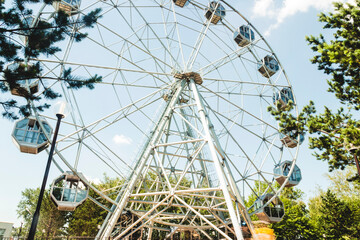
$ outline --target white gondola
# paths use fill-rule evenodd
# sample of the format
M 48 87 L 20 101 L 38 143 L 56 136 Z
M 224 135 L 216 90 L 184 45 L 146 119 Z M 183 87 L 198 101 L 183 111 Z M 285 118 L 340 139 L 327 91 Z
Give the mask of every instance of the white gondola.
M 59 11 L 61 10 L 70 15 L 73 15 L 78 13 L 78 10 L 80 7 L 81 0 L 58 0 L 53 2 L 53 7 L 57 10 L 55 11 Z
M 289 101 L 295 102 L 294 101 L 294 97 L 291 89 L 289 88 L 284 88 L 279 91 L 274 93 L 273 98 L 273 102 L 276 106 L 279 101 L 281 104 L 281 109 L 285 108 Z
M 243 47 L 249 44 L 255 40 L 255 35 L 253 31 L 248 26 L 244 25 L 241 25 L 234 33 L 234 39 L 237 44 L 242 47 Z
M 258 70 L 263 76 L 268 78 L 274 75 L 279 69 L 279 65 L 277 61 L 276 61 L 274 57 L 267 55 L 258 63 Z
M 226 13 L 225 9 L 219 2 L 213 1 L 212 1 L 206 9 L 205 16 L 207 19 L 211 21 L 211 23 L 216 24 L 222 19 L 225 17 Z
M 275 197 L 268 205 L 264 207 L 264 206 L 274 195 L 269 193 L 262 196 L 256 200 L 255 205 L 255 213 L 257 217 L 261 220 L 271 223 L 277 222 L 281 221 L 285 213 L 285 210 L 283 204 L 279 198 Z
M 24 96 L 24 91 L 28 92 L 30 90 L 31 95 L 32 94 L 37 93 L 39 90 L 39 83 L 38 79 L 25 79 L 23 80 L 18 80 L 15 82 L 19 85 L 18 86 L 11 89 L 10 91 L 12 95 L 19 96 Z M 30 64 L 26 64 L 22 62 L 12 62 L 6 67 L 6 71 L 14 72 L 19 71 L 25 71 L 25 68 L 30 68 L 34 65 Z
M 176 5 L 180 7 L 183 7 L 189 4 L 189 0 L 173 0 L 173 1 L 175 4 Z
M 294 137 L 296 132 L 294 131 L 293 131 L 286 135 L 281 133 L 280 136 L 280 140 L 282 143 L 284 145 L 290 148 L 293 148 L 297 146 L 297 145 L 301 145 L 305 139 L 304 134 L 300 134 L 300 138 L 298 143 L 297 138 L 298 137 Z
M 73 211 L 88 198 L 88 188 L 86 184 L 76 175 L 68 171 L 69 172 L 64 172 L 61 176 L 54 180 L 51 187 L 51 197 L 56 205 L 58 210 L 65 211 Z M 80 173 L 78 173 L 83 179 L 85 177 Z
M 41 129 L 39 122 L 35 117 L 31 116 L 15 122 L 15 126 L 12 134 L 12 138 L 14 142 L 21 152 L 28 153 L 36 154 L 48 147 L 49 143 L 44 133 Z M 50 136 L 52 132 L 52 128 L 49 125 L 45 120 L 40 120 L 45 129 L 46 133 Z
M 298 185 L 302 178 L 301 171 L 299 167 L 295 164 L 292 174 L 290 176 L 289 174 L 292 162 L 290 161 L 284 161 L 274 168 L 275 179 L 281 186 L 285 181 L 288 177 L 288 181 L 285 187 L 292 187 Z

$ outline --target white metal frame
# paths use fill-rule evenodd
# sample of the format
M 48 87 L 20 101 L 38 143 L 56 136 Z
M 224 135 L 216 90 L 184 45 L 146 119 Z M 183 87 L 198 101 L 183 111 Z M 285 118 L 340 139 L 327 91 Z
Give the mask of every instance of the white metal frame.
M 175 227 L 172 232 L 197 229 L 203 236 L 212 239 L 207 230 L 214 229 L 225 238 L 230 239 L 231 234 L 242 240 L 240 224 L 244 220 L 254 234 L 249 211 L 245 201 L 249 195 L 261 196 L 265 190 L 255 188 L 256 182 L 263 182 L 277 197 L 288 180 L 278 189 L 273 188 L 274 178 L 271 168 L 286 158 L 293 162 L 292 172 L 299 148 L 289 149 L 279 141 L 277 124 L 266 110 L 267 106 L 272 104 L 272 94 L 284 87 L 292 88 L 285 73 L 280 64 L 280 71 L 268 79 L 261 76 L 256 67 L 259 60 L 266 55 L 277 57 L 261 35 L 247 19 L 226 1 L 217 1 L 225 7 L 227 14 L 215 27 L 203 15 L 209 1 L 205 0 L 192 1 L 183 8 L 177 7 L 172 0 L 147 0 L 140 3 L 136 1 L 108 1 L 92 0 L 83 2 L 78 14 L 71 16 L 74 22 L 73 28 L 69 28 L 69 37 L 63 47 L 64 52 L 51 59 L 29 59 L 29 61 L 40 61 L 44 70 L 42 79 L 47 79 L 49 87 L 62 92 L 63 98 L 72 105 L 72 115 L 64 121 L 64 127 L 60 133 L 55 158 L 58 169 L 68 168 L 76 174 L 78 170 L 87 174 L 87 169 L 81 169 L 83 156 L 91 155 L 112 174 L 127 181 L 116 189 L 101 191 L 84 178 L 85 182 L 99 197 L 89 199 L 110 212 L 99 233 L 98 238 L 112 237 L 120 238 L 138 231 L 132 227 L 140 225 L 150 239 L 153 232 Z M 93 92 L 104 94 L 103 89 L 111 91 L 109 103 L 115 105 L 106 112 L 99 109 L 96 118 L 87 110 L 82 101 L 83 95 L 67 87 L 61 79 L 62 72 L 70 66 L 75 74 L 89 76 L 99 74 L 103 76 L 103 82 L 98 84 Z M 102 134 L 123 124 L 132 129 L 136 139 L 143 134 L 145 141 L 132 161 L 109 145 L 108 139 Z M 244 47 L 237 46 L 233 39 L 233 32 L 241 25 L 240 20 L 255 31 L 256 38 L 252 43 Z M 79 17 L 97 7 L 103 7 L 102 16 L 91 31 L 75 23 Z M 86 50 L 86 44 L 102 52 L 105 57 L 88 61 L 77 57 L 78 52 Z M 126 230 L 116 226 L 119 217 L 125 209 L 138 217 Z M 204 84 L 198 85 L 191 79 L 175 79 L 174 74 L 194 71 L 201 75 Z M 74 42 L 74 31 L 90 32 L 81 47 Z M 50 121 L 55 121 L 50 113 L 35 113 L 38 118 L 42 115 Z M 48 19 L 53 15 L 44 5 L 37 17 L 50 13 Z M 172 214 L 166 210 L 172 207 L 182 210 L 180 214 Z M 100 203 L 97 198 L 105 198 L 113 207 Z M 119 195 L 114 201 L 108 194 L 114 190 Z M 147 187 L 148 193 L 141 193 L 139 184 Z M 115 25 L 106 19 L 114 19 L 114 15 L 119 23 Z M 252 145 L 244 141 L 243 137 L 253 141 Z M 183 183 L 187 181 L 192 187 L 186 188 Z M 180 220 L 175 224 L 170 221 L 175 218 Z M 166 101 L 162 98 L 165 94 L 170 97 Z M 167 228 L 159 228 L 155 224 L 161 224 Z M 232 17 L 239 22 L 228 22 Z M 145 123 L 150 125 L 147 131 L 144 127 Z M 261 111 L 253 110 L 256 104 Z M 153 114 L 158 105 L 158 114 Z M 143 209 L 152 209 L 145 214 Z

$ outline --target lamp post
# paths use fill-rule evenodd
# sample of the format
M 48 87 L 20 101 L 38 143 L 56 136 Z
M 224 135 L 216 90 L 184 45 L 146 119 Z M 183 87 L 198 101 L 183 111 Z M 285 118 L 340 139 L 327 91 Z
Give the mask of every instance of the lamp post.
M 360 175 L 360 166 L 359 161 L 357 157 L 356 153 L 353 154 L 355 162 L 357 169 L 359 177 Z
M 62 118 L 64 118 L 66 114 L 65 111 L 68 110 L 65 102 L 59 102 L 55 105 L 56 109 L 56 112 L 57 122 L 52 142 L 51 147 L 48 158 L 46 167 L 40 192 L 38 199 L 36 210 L 35 210 L 32 221 L 27 240 L 34 240 L 35 235 L 38 221 L 39 219 L 40 214 L 40 210 L 45 190 L 47 180 L 53 155 L 54 149 L 55 149 L 56 141 L 60 125 Z

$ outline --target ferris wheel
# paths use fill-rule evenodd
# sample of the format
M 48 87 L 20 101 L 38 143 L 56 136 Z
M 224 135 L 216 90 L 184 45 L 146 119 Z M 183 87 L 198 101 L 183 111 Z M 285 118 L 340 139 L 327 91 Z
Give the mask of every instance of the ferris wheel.
M 46 86 L 62 94 L 61 98 L 71 106 L 71 113 L 62 123 L 53 160 L 60 172 L 51 189 L 52 197 L 60 210 L 72 211 L 87 199 L 94 202 L 109 212 L 98 234 L 99 239 L 111 238 L 118 239 L 128 238 L 167 239 L 185 231 L 205 239 L 244 239 L 244 228 L 249 228 L 249 234 L 255 236 L 251 217 L 256 215 L 259 219 L 271 222 L 281 221 L 285 211 L 278 196 L 283 188 L 297 185 L 301 179 L 301 173 L 295 162 L 303 135 L 280 134 L 278 124 L 266 108 L 277 105 L 285 106 L 291 99 L 295 104 L 294 114 L 298 114 L 292 87 L 277 57 L 263 37 L 245 17 L 226 1 L 190 0 L 65 0 L 55 2 L 53 7 L 46 6 L 35 16 L 25 21 L 47 21 L 60 9 L 66 12 L 73 23 L 69 28 L 69 36 L 62 44 L 63 52 L 51 58 L 31 59 L 40 62 L 43 69 L 41 79 L 46 82 Z M 51 140 L 51 128 L 56 120 L 51 112 L 34 112 L 33 116 L 16 122 L 12 137 L 22 152 L 37 153 L 45 149 Z M 91 90 L 69 88 L 61 78 L 69 68 L 73 75 L 89 77 L 100 75 L 104 79 Z M 121 184 L 113 189 L 98 189 L 92 180 L 101 177 L 105 172 L 108 176 L 121 178 Z M 76 19 L 97 8 L 102 8 L 101 15 L 92 29 L 85 29 Z M 34 92 L 41 97 L 44 93 L 44 86 L 37 86 L 38 79 L 25 81 L 21 86 Z M 78 44 L 73 37 L 74 32 L 87 33 L 87 37 Z M 89 189 L 93 189 L 95 196 L 88 196 Z M 21 96 L 21 90 L 12 94 Z

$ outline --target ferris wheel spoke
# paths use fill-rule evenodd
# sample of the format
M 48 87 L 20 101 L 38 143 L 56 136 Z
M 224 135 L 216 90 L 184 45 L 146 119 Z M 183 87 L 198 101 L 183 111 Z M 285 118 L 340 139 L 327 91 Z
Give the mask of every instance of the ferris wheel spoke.
M 203 73 L 204 77 L 205 76 L 213 71 L 217 70 L 224 65 L 225 65 L 230 62 L 231 62 L 242 55 L 248 52 L 249 50 L 249 48 L 239 48 L 241 49 L 236 49 L 236 50 L 230 53 L 225 54 L 224 56 L 201 68 L 200 69 L 199 71 Z
M 227 130 L 229 135 L 233 140 L 234 142 L 244 154 L 248 160 L 248 163 L 251 163 L 252 167 L 256 169 L 257 174 L 259 174 L 265 182 L 269 182 L 268 181 L 263 175 L 260 170 L 250 157 L 248 156 L 246 152 L 238 143 L 232 135 L 230 131 L 228 130 Z M 203 99 L 209 110 L 214 113 L 215 117 L 216 118 L 218 119 L 224 129 L 228 129 L 226 127 L 218 116 L 219 114 L 220 116 L 223 114 L 220 114 L 213 110 L 206 101 L 207 100 Z M 228 121 L 232 121 L 231 119 L 227 119 Z M 277 146 L 274 144 L 272 144 L 272 146 Z M 240 176 L 245 176 L 245 175 L 240 173 L 242 175 Z M 252 133 L 255 135 L 257 134 Z M 261 138 L 260 136 L 257 137 Z M 242 126 L 240 125 L 239 125 L 240 127 Z M 244 129 L 247 130 L 249 129 Z M 223 115 L 222 117 L 224 117 Z M 236 166 L 235 164 L 234 166 Z M 264 141 L 265 143 L 265 140 Z
M 130 1 L 130 6 L 131 4 L 133 8 L 141 18 L 143 21 L 151 31 L 154 36 L 155 36 L 159 43 L 164 49 L 170 57 L 174 63 L 177 63 L 176 58 L 172 55 L 171 51 L 167 48 L 166 47 L 162 41 L 161 42 L 160 38 L 156 32 L 152 27 L 146 20 L 142 13 L 139 11 L 139 7 L 136 7 L 133 2 Z M 125 18 L 124 20 L 127 22 Z M 145 45 L 144 47 L 146 48 Z
M 205 60 L 207 64 L 212 62 L 211 61 L 207 56 L 205 56 L 207 55 L 201 52 L 198 52 L 198 56 L 202 56 L 200 57 Z M 187 43 L 183 42 L 181 42 L 182 49 L 186 48 L 185 47 L 189 49 L 193 49 L 193 46 Z M 186 28 L 188 27 L 186 26 L 185 26 L 179 23 L 177 23 L 178 25 L 183 27 Z M 189 29 L 195 32 L 193 33 L 198 33 L 198 31 L 193 29 Z M 179 45 L 180 43 L 180 42 L 176 40 L 173 41 L 178 42 Z M 187 64 L 183 65 L 186 66 L 186 65 Z
M 264 86 L 273 87 L 279 89 L 287 87 L 291 87 L 288 85 L 283 85 L 274 83 L 256 82 L 243 81 L 237 80 L 226 79 L 214 78 L 210 78 L 204 77 L 203 80 L 217 82 L 232 83 L 240 84 L 251 85 L 255 85 Z
M 177 18 L 177 14 L 178 14 L 175 10 L 175 5 L 173 1 L 172 4 L 171 9 L 172 11 L 175 24 L 177 38 L 178 40 L 178 44 L 181 56 L 183 66 L 185 67 L 186 63 L 185 61 L 184 52 L 182 44 L 181 37 L 180 33 L 179 26 Z
M 203 88 L 217 96 L 234 107 L 239 109 L 241 111 L 252 117 L 258 121 L 266 125 L 267 125 L 273 129 L 277 131 L 277 129 L 276 127 L 269 124 L 263 120 L 259 118 L 253 114 L 252 114 L 239 106 L 231 102 L 225 98 L 215 92 L 214 92 L 208 88 L 204 86 L 202 86 Z
M 129 169 L 133 170 L 132 166 L 126 161 L 122 158 L 116 153 L 111 149 L 101 140 L 94 134 L 90 133 L 90 137 L 97 146 L 97 149 L 101 150 L 101 151 L 106 158 L 107 159 L 116 167 L 118 171 L 117 173 L 121 175 L 123 177 L 125 177 L 125 175 L 121 173 L 121 172 L 117 165 L 112 159 L 105 151 L 105 150 L 107 151 L 124 165 L 128 169 Z M 87 146 L 89 149 L 92 148 L 88 145 Z M 91 151 L 96 151 L 95 149 Z M 81 140 L 85 140 L 85 138 Z
M 89 144 L 83 143 L 84 146 L 89 150 L 103 163 L 108 167 L 121 178 L 125 178 L 125 177 L 121 172 L 121 171 L 113 161 L 106 157 L 105 159 L 102 155 L 101 155 L 93 148 L 88 145 Z M 107 162 L 109 161 L 114 165 L 112 166 Z M 106 159 L 108 160 L 105 160 Z
M 143 47 L 138 46 L 136 43 L 132 42 L 128 39 L 123 37 L 123 36 L 108 28 L 104 25 L 100 23 L 96 24 L 99 26 L 100 26 L 116 36 L 117 37 L 121 39 L 125 43 L 130 44 L 130 46 L 133 46 L 138 49 L 142 52 L 151 57 L 156 61 L 157 61 L 162 64 L 168 67 L 170 67 L 173 65 L 169 65 L 164 61 L 160 59 L 152 54 L 151 53 L 147 47 L 145 46 L 144 45 L 141 40 L 139 41 L 142 43 Z M 138 38 L 140 39 L 142 38 Z M 103 46 L 105 46 L 104 44 Z
M 136 64 L 132 61 L 128 59 L 123 56 L 121 56 L 115 52 L 104 46 L 102 46 L 104 48 L 111 52 L 115 55 L 119 57 L 124 60 L 131 65 L 143 71 L 143 72 L 147 72 L 146 69 L 145 69 L 140 66 Z M 154 74 L 150 72 L 148 73 L 155 79 L 159 80 L 161 82 L 165 83 L 165 81 L 161 79 Z M 101 46 L 101 45 L 101 44 L 93 39 L 92 39 L 88 37 L 88 39 Z
M 72 96 L 74 96 L 73 91 L 72 89 L 68 89 L 68 88 L 64 86 L 64 82 L 62 81 L 60 81 L 60 85 L 62 89 L 64 96 L 67 102 L 68 102 L 72 105 L 71 106 L 75 105 L 76 108 L 79 112 L 80 113 L 80 110 L 76 101 L 76 99 L 71 97 Z M 69 39 L 67 42 L 63 57 L 59 59 L 62 59 L 62 62 L 66 61 L 68 58 L 74 42 L 75 26 L 77 24 L 74 24 L 71 31 Z M 62 76 L 65 69 L 65 66 L 62 64 L 60 64 L 60 71 L 58 75 L 56 76 Z M 76 124 L 77 120 L 74 116 L 73 112 L 69 115 L 71 116 L 74 123 Z M 80 121 L 82 126 L 84 126 L 84 122 L 80 114 Z M 79 133 L 78 136 L 79 137 L 80 137 Z
M 174 35 L 175 34 L 176 24 L 176 20 L 175 18 L 175 23 L 170 25 L 173 25 L 173 30 L 171 30 L 168 32 L 169 19 L 171 15 L 171 12 L 167 11 L 166 13 L 162 7 L 161 11 L 162 17 L 163 22 L 164 32 L 166 36 L 166 40 L 165 40 L 167 45 L 167 49 L 171 52 L 172 47 L 171 46 L 172 40 L 170 43 L 171 38 L 174 37 L 170 35 L 170 32 L 174 32 L 173 33 L 172 35 Z M 170 60 L 171 66 L 175 66 L 175 64 L 172 57 Z M 178 49 L 182 51 L 181 46 L 178 47 L 181 47 Z M 173 13 L 173 18 L 175 15 L 175 13 Z M 174 11 L 174 6 L 172 6 L 173 8 Z M 165 15 L 167 12 L 167 16 Z M 172 5 L 174 5 L 173 3 Z
M 205 37 L 208 29 L 209 29 L 210 25 L 210 21 L 207 21 L 209 22 L 203 24 L 202 27 L 201 31 L 199 31 L 198 38 L 195 43 L 193 47 L 186 65 L 186 69 L 192 69 L 192 67 L 195 61 L 200 50 Z
M 35 60 L 44 63 L 54 63 L 59 64 L 48 72 L 52 72 L 53 73 L 56 68 L 60 66 L 60 64 L 64 64 L 66 65 L 79 67 L 88 68 L 101 69 L 110 70 L 114 72 L 117 71 L 123 72 L 138 73 L 142 73 L 145 75 L 149 75 L 156 76 L 154 75 L 163 76 L 173 76 L 170 73 L 156 72 L 142 70 L 132 69 L 120 68 L 97 65 L 94 65 L 81 63 L 67 62 L 51 60 L 43 59 L 33 59 Z M 125 84 L 113 82 L 105 82 L 101 81 L 103 82 L 98 82 L 95 84 L 110 84 L 114 85 L 131 86 L 145 87 L 154 88 L 159 88 L 157 87 L 152 86 L 140 85 L 132 84 L 131 83 Z M 46 76 L 49 74 L 44 74 L 41 78 L 52 80 L 56 80 L 58 81 L 63 79 L 59 76 L 55 77 Z M 86 80 L 76 79 L 73 81 L 84 81 Z M 156 79 L 160 80 L 160 77 Z
M 125 118 L 138 111 L 134 106 L 139 103 L 140 103 L 146 99 L 160 92 L 162 90 L 158 90 L 148 95 L 133 102 L 133 103 L 126 106 L 122 108 L 117 110 L 114 112 L 83 127 L 79 125 L 75 125 L 80 128 L 79 129 L 67 135 L 58 141 L 63 141 L 73 136 L 73 135 L 90 128 L 102 122 L 109 123 L 97 130 L 96 132 L 100 131 Z M 144 104 L 139 107 L 137 107 L 141 109 L 159 100 L 157 99 L 145 104 Z M 119 116 L 112 120 L 107 120 L 112 118 L 115 116 Z
M 269 148 L 269 155 L 275 167 L 276 163 L 277 165 L 279 160 L 275 158 L 275 157 L 271 151 L 270 151 L 273 145 L 269 146 L 268 147 L 268 143 L 266 142 L 264 142 L 265 145 L 268 150 Z M 278 140 L 275 136 L 273 140 L 273 141 Z

